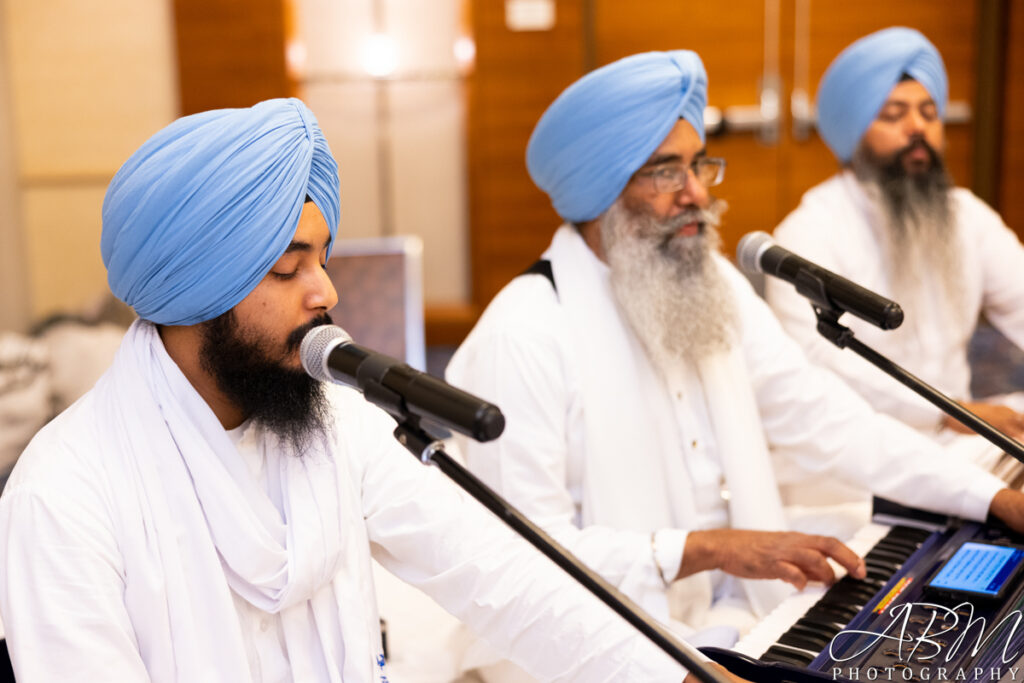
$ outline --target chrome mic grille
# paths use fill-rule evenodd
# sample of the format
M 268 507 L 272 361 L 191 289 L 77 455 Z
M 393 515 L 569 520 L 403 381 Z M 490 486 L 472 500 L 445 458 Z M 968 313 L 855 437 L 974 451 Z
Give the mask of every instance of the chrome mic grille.
M 333 325 L 323 325 L 314 328 L 307 333 L 301 342 L 300 355 L 303 367 L 308 374 L 315 379 L 328 382 L 333 380 L 327 366 L 327 361 L 331 350 L 339 344 L 353 341 L 351 337 L 340 327 Z
M 752 273 L 759 272 L 764 272 L 760 262 L 763 252 L 775 244 L 770 235 L 762 231 L 754 231 L 743 236 L 737 246 L 737 260 L 742 270 Z

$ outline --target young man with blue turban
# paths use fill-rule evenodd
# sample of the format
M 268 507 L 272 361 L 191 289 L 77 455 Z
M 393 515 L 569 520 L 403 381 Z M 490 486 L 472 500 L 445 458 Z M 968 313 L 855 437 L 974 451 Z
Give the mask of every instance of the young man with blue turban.
M 681 669 L 431 468 L 419 466 L 392 438 L 393 421 L 350 389 L 326 388 L 303 373 L 296 350 L 307 329 L 325 322 L 338 297 L 323 269 L 339 226 L 338 169 L 311 111 L 295 99 L 266 101 L 248 109 L 212 111 L 180 119 L 148 140 L 117 173 L 104 200 L 101 248 L 112 291 L 141 315 L 126 335 L 113 365 L 90 392 L 41 431 L 22 455 L 0 501 L 0 605 L 13 664 L 19 681 L 250 681 L 379 682 L 387 680 L 370 571 L 370 556 L 433 597 L 543 679 L 593 681 L 679 681 Z
M 526 150 L 529 173 L 565 220 L 539 263 L 499 292 L 449 365 L 447 379 L 502 405 L 508 428 L 496 443 L 464 445 L 470 466 L 621 589 L 659 617 L 677 619 L 695 628 L 728 623 L 743 631 L 775 605 L 790 584 L 833 578 L 825 560 L 831 556 L 856 575 L 864 571 L 855 554 L 833 538 L 789 532 L 776 481 L 781 470 L 829 471 L 907 504 L 981 520 L 990 510 L 1022 529 L 1021 495 L 977 467 L 938 451 L 932 442 L 890 418 L 878 414 L 830 372 L 810 365 L 742 275 L 719 254 L 716 226 L 723 207 L 707 190 L 721 179 L 724 163 L 705 154 L 703 122 L 707 80 L 701 61 L 692 51 L 637 54 L 595 70 L 567 88 L 540 118 Z
M 907 315 L 901 328 L 885 332 L 853 318 L 846 321 L 858 338 L 953 397 L 1011 436 L 1024 438 L 1024 397 L 1010 395 L 995 402 L 976 402 L 971 395 L 967 349 L 980 313 L 1019 347 L 1024 348 L 1024 248 L 998 215 L 967 189 L 954 187 L 943 164 L 947 77 L 942 58 L 933 44 L 917 30 L 895 27 L 873 33 L 851 44 L 832 63 L 823 76 L 817 93 L 818 127 L 821 135 L 842 166 L 840 172 L 807 192 L 799 205 L 774 232 L 778 243 L 900 303 Z M 977 437 L 957 438 L 955 432 L 970 432 L 916 394 L 851 354 L 837 349 L 817 334 L 815 317 L 807 301 L 787 284 L 769 281 L 765 295 L 784 326 L 814 360 L 836 371 L 876 408 L 957 449 L 982 453 L 995 450 Z

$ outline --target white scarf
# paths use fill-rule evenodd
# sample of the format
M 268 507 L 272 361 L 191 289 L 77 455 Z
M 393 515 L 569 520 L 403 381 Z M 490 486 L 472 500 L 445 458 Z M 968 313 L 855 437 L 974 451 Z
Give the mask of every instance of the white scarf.
M 581 382 L 586 447 L 582 509 L 583 525 L 593 524 L 647 532 L 665 527 L 691 528 L 698 516 L 689 492 L 693 488 L 684 461 L 685 443 L 663 378 L 658 375 L 645 350 L 616 305 L 607 270 L 574 228 L 563 224 L 544 256 L 551 262 L 558 295 L 573 337 L 576 369 Z M 735 347 L 700 361 L 698 369 L 730 496 L 729 509 L 733 528 L 784 530 L 785 520 L 751 384 L 740 348 Z M 705 571 L 673 584 L 667 612 L 675 619 L 699 625 L 710 606 L 712 593 L 709 575 Z M 782 581 L 743 581 L 747 596 L 758 617 L 766 614 L 790 592 Z
M 128 331 L 112 367 L 96 386 L 101 419 L 111 430 L 110 457 L 127 482 L 118 497 L 115 524 L 125 566 L 125 601 L 143 661 L 154 681 L 250 681 L 251 675 L 232 591 L 262 611 L 280 614 L 289 662 L 294 680 L 355 683 L 381 680 L 379 624 L 373 594 L 367 538 L 359 505 L 359 493 L 343 454 L 324 442 L 299 458 L 289 452 L 279 461 L 284 520 L 259 484 L 252 477 L 222 425 L 168 355 L 152 323 L 136 322 Z

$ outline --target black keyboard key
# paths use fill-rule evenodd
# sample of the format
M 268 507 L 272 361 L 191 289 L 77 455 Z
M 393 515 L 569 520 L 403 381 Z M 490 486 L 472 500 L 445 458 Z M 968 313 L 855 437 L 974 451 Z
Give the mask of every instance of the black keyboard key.
M 768 662 L 779 662 L 802 668 L 807 667 L 815 658 L 816 654 L 808 651 L 777 644 L 769 648 L 761 657 L 761 661 Z

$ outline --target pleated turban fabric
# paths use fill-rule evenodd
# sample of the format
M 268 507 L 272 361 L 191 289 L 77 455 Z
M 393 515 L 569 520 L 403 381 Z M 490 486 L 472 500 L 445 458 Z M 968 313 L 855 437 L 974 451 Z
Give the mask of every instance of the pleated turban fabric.
M 841 162 L 849 161 L 868 127 L 876 117 L 889 94 L 905 73 L 919 82 L 929 93 L 936 104 L 940 117 L 944 117 L 948 93 L 947 75 L 942 58 L 933 44 L 917 30 L 903 27 L 892 27 L 869 35 L 848 46 L 829 66 L 822 78 L 817 95 L 818 129 L 827 145 Z
M 189 325 L 212 319 L 234 307 L 254 289 L 291 243 L 307 194 L 327 220 L 333 244 L 340 219 L 338 168 L 313 113 L 297 98 L 267 100 L 250 108 L 207 111 L 179 119 L 150 138 L 121 167 L 108 188 L 103 205 L 101 250 L 111 290 L 143 319 L 166 325 Z
M 549 195 L 557 212 L 566 221 L 581 222 L 596 218 L 615 201 L 633 174 L 659 146 L 679 119 L 687 120 L 704 140 L 703 114 L 707 99 L 707 75 L 698 54 L 687 50 L 635 54 L 593 71 L 571 85 L 546 110 L 532 133 L 527 150 L 527 166 L 534 183 Z

